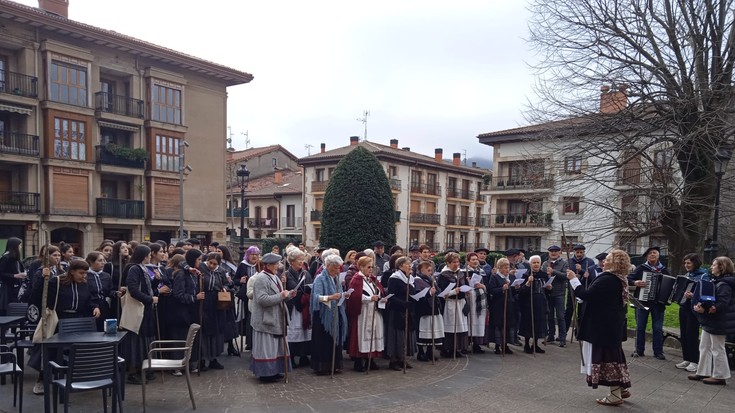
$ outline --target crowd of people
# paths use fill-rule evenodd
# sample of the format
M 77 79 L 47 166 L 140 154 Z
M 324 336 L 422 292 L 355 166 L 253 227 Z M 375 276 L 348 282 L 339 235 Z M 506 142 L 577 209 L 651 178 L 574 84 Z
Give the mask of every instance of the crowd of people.
M 644 357 L 647 316 L 652 317 L 654 357 L 663 359 L 663 303 L 633 300 L 628 287 L 646 288 L 643 273 L 667 274 L 656 246 L 646 250 L 646 262 L 633 268 L 627 253 L 617 250 L 595 256 L 597 262 L 585 256 L 585 245 L 575 245 L 573 255 L 562 259 L 560 246 L 550 245 L 546 261 L 536 254 L 526 260 L 524 250 L 510 249 L 492 264 L 486 260 L 490 251 L 482 247 L 461 257 L 457 251 L 445 251 L 443 262 L 437 267 L 427 245 L 411 246 L 407 252 L 395 245 L 387 255 L 383 242 L 375 241 L 373 248 L 341 254 L 337 249 L 318 248 L 312 257 L 302 245 L 287 245 L 283 257 L 277 247 L 264 255 L 256 245 L 246 249 L 239 263 L 226 246 L 213 243 L 204 249 L 195 238 L 181 243 L 105 241 L 84 259 L 76 258 L 70 245 L 43 246 L 37 259 L 25 269 L 20 261 L 20 240 L 10 239 L 0 262 L 0 272 L 8 301 L 23 301 L 41 310 L 43 303 L 60 318 L 95 317 L 102 331 L 105 319 L 118 319 L 127 336 L 122 353 L 128 367 L 127 383 L 137 384 L 152 377 L 141 377 L 140 367 L 152 339 L 185 339 L 191 324 L 202 326 L 191 359 L 190 371 L 225 368 L 217 359 L 225 353 L 239 356 L 241 351 L 250 351 L 250 370 L 263 382 L 281 381 L 294 368 L 310 368 L 318 375 L 342 374 L 345 353 L 358 373 L 383 368 L 402 370 L 413 368 L 411 361 L 434 362 L 441 358 L 461 358 L 469 353 L 482 354 L 489 348 L 499 355 L 513 355 L 515 345 L 528 354 L 546 353 L 542 346 L 555 342 L 565 348 L 568 330 L 582 343 L 582 371 L 591 387 L 610 386 L 610 394 L 596 402 L 616 406 L 629 396 L 630 378 L 621 343 L 627 339 L 626 315 L 630 301 L 637 301 L 635 351 L 631 357 Z M 695 287 L 685 292 L 679 304 L 683 360 L 675 366 L 694 373 L 688 378 L 710 384 L 723 384 L 730 376 L 725 349 L 725 335 L 735 333 L 735 270 L 729 258 L 716 257 L 708 273 L 701 269 L 702 261 L 697 254 L 685 256 L 686 276 L 696 285 L 704 280 L 712 283 L 712 301 L 702 300 L 703 293 Z M 29 364 L 41 372 L 34 394 L 43 391 L 39 350 L 34 348 Z

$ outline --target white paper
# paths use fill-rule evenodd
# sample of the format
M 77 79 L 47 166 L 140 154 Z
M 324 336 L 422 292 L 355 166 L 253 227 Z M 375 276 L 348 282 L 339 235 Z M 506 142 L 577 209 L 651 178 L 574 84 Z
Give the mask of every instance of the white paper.
M 473 287 L 467 285 L 463 285 L 459 287 L 460 291 L 461 292 L 465 293 L 473 290 Z
M 517 269 L 515 275 L 517 278 L 521 278 L 529 271 L 525 268 L 521 269 Z
M 388 299 L 394 295 L 395 294 L 389 294 L 378 301 L 378 308 L 381 309 L 385 309 Z
M 344 284 L 346 277 L 346 272 L 342 272 L 341 274 L 340 272 L 339 278 L 340 284 Z
M 552 285 L 553 279 L 554 281 L 555 276 L 551 276 L 553 277 L 550 277 L 548 281 L 544 284 L 544 288 L 546 288 L 548 286 Z
M 516 278 L 511 285 L 511 287 L 515 287 L 519 286 L 526 281 L 522 278 Z
M 455 287 L 456 283 L 450 283 L 438 296 L 443 298 L 446 297 L 449 292 Z
M 338 302 L 338 306 L 340 306 L 344 303 L 346 296 L 348 296 L 355 290 L 351 288 L 350 289 L 342 293 L 340 298 Z
M 421 291 L 413 295 L 411 295 L 411 298 L 417 301 L 424 297 L 428 292 L 431 289 L 427 287 Z
M 474 287 L 476 284 L 481 283 L 482 283 L 482 278 L 481 274 L 477 273 L 475 273 L 470 280 L 470 281 L 469 285 Z
M 302 277 L 298 283 L 293 289 L 294 290 L 298 290 L 301 285 L 302 285 L 305 280 L 305 277 Z

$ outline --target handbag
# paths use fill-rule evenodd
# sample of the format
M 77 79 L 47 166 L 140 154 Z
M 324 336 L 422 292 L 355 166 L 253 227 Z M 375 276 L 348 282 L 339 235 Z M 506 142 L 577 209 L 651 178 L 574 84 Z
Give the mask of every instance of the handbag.
M 53 336 L 59 321 L 56 309 L 58 302 L 58 297 L 60 288 L 60 284 L 57 278 L 57 285 L 56 298 L 54 304 L 54 309 L 45 308 L 45 324 L 42 319 L 36 327 L 33 335 L 32 342 L 35 344 L 41 343 L 44 339 Z
M 219 291 L 217 294 L 218 304 L 217 302 L 217 307 L 219 310 L 223 310 L 228 309 L 231 307 L 232 303 L 232 297 L 230 292 L 226 291 Z

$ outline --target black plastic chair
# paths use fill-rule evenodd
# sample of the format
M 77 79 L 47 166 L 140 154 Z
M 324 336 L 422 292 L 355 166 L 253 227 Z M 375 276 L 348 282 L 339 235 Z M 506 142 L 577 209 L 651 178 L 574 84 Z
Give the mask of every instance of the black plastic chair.
M 0 344 L 5 344 L 14 340 L 15 331 L 25 326 L 27 322 L 28 303 L 19 303 L 15 302 L 13 303 L 9 303 L 7 309 L 7 316 L 21 316 L 25 318 L 15 323 L 11 324 L 5 333 L 4 337 L 0 337 Z
M 83 332 L 93 332 L 97 331 L 96 320 L 92 317 L 86 317 L 82 318 L 72 318 L 60 319 L 58 325 L 58 334 L 69 334 Z
M 54 412 L 57 412 L 59 390 L 63 391 L 64 412 L 69 413 L 69 394 L 97 390 L 102 390 L 104 412 L 107 413 L 107 394 L 106 389 L 111 389 L 113 402 L 112 413 L 116 412 L 118 406 L 122 409 L 122 403 L 119 396 L 120 384 L 117 369 L 117 343 L 93 343 L 91 344 L 73 344 L 70 350 L 68 366 L 61 366 L 53 361 L 48 362 L 55 379 L 52 381 L 53 393 Z M 57 378 L 59 372 L 66 374 L 63 378 Z
M 18 365 L 16 355 L 11 352 L 8 346 L 4 345 L 0 345 L 0 376 L 4 377 L 8 375 L 11 375 L 13 379 L 13 406 L 16 407 L 16 401 L 18 401 L 18 405 L 19 413 L 22 413 L 23 401 L 23 382 L 24 374 L 22 368 Z

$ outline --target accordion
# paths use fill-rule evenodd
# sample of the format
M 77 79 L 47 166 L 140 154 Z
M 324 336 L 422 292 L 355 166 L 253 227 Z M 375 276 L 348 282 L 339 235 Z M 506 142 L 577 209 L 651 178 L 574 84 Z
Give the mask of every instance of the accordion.
M 672 303 L 674 291 L 675 291 L 676 277 L 664 274 L 652 272 L 643 272 L 642 276 L 642 280 L 646 282 L 646 287 L 640 287 L 635 297 L 642 302 L 655 302 L 667 305 Z
M 685 275 L 679 275 L 676 279 L 674 290 L 672 296 L 672 302 L 676 302 L 681 305 L 685 304 L 687 300 L 685 297 L 686 292 L 693 293 L 697 283 Z

